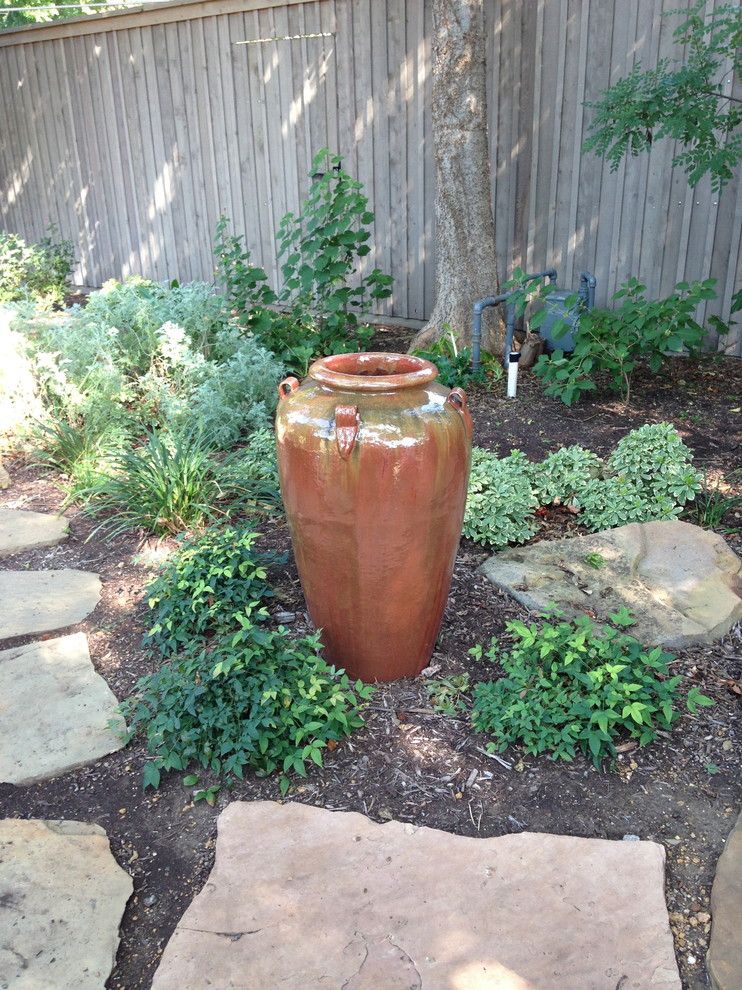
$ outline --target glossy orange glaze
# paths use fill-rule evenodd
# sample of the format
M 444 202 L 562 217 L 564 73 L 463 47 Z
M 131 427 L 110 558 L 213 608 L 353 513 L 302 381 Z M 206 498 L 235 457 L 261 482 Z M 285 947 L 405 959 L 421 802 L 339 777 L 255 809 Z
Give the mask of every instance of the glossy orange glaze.
M 367 353 L 335 356 L 316 361 L 302 385 L 292 378 L 280 383 L 276 430 L 281 487 L 301 582 L 313 622 L 320 628 L 328 660 L 364 681 L 389 680 L 416 675 L 428 664 L 442 619 L 462 525 L 470 463 L 471 423 L 463 390 L 449 390 L 433 382 L 438 372 L 432 364 L 408 355 Z

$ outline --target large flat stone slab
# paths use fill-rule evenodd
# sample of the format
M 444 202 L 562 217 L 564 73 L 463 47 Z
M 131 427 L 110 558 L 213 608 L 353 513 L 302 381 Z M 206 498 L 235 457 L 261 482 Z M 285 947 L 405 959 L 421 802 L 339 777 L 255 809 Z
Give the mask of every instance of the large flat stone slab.
M 9 990 L 102 990 L 113 966 L 119 940 L 118 927 L 133 886 L 131 878 L 115 863 L 105 831 L 95 824 L 68 821 L 2 820 L 0 824 L 0 975 L 0 987 Z
M 711 896 L 712 926 L 710 947 L 707 956 L 707 966 L 713 990 L 740 990 L 742 986 L 742 813 L 728 839 L 718 863 Z
M 28 550 L 56 545 L 68 536 L 68 521 L 60 516 L 26 510 L 4 508 L 0 507 L 0 557 L 6 556 Z
M 91 572 L 68 569 L 43 571 L 0 571 L 0 639 L 9 638 L 65 628 L 81 621 L 95 608 L 100 598 L 101 584 L 99 576 Z
M 680 985 L 664 899 L 664 849 L 652 842 L 617 842 L 528 833 L 485 839 L 464 837 L 395 822 L 377 824 L 356 813 L 335 813 L 295 803 L 234 802 L 219 817 L 215 865 L 207 882 L 178 923 L 154 979 L 152 990 L 181 990 L 185 987 L 326 990 L 589 990 L 679 990 Z
M 632 524 L 583 537 L 538 543 L 496 554 L 481 566 L 489 579 L 534 612 L 554 603 L 567 614 L 594 613 L 602 621 L 623 605 L 639 620 L 628 631 L 643 643 L 678 649 L 699 643 L 709 643 L 725 634 L 742 616 L 742 562 L 718 534 L 681 521 L 660 521 L 640 524 Z
M 91 662 L 85 634 L 80 633 L 30 644 L 0 652 L 0 783 L 25 784 L 55 776 L 93 761 L 122 747 L 120 735 L 108 726 L 112 720 L 124 730 L 124 721 L 116 714 L 117 700 L 105 681 L 95 670 Z

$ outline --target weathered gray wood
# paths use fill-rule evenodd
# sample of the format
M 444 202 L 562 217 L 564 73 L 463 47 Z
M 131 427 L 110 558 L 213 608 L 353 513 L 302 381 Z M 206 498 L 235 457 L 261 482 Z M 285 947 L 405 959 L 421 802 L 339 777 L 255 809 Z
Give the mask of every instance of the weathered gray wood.
M 433 310 L 435 277 L 434 188 L 430 114 L 432 21 L 426 0 L 183 0 L 152 7 L 17 29 L 0 33 L 0 227 L 37 241 L 52 222 L 76 245 L 75 280 L 92 286 L 134 272 L 159 279 L 212 278 L 212 232 L 221 209 L 229 213 L 254 255 L 277 283 L 275 232 L 284 211 L 297 209 L 307 189 L 311 155 L 325 143 L 342 155 L 344 166 L 363 182 L 376 218 L 367 268 L 378 263 L 397 279 L 393 301 L 378 305 L 378 315 L 419 321 Z M 531 270 L 556 264 L 563 284 L 575 287 L 578 271 L 588 268 L 598 277 L 598 303 L 605 303 L 622 280 L 634 274 L 647 284 L 649 295 L 667 294 L 679 279 L 716 277 L 719 297 L 699 309 L 699 316 L 728 315 L 742 265 L 742 183 L 737 177 L 718 197 L 706 180 L 690 191 L 683 171 L 670 165 L 677 148 L 665 141 L 612 173 L 601 159 L 581 153 L 592 111 L 584 106 L 639 60 L 646 66 L 684 54 L 671 35 L 677 19 L 660 16 L 678 6 L 675 0 L 493 0 L 485 4 L 491 169 L 500 274 L 506 278 L 516 263 Z M 709 343 L 742 356 L 742 332 L 738 325 L 727 338 Z M 727 75 L 726 91 L 740 96 L 742 82 Z M 706 0 L 707 13 L 722 0 Z

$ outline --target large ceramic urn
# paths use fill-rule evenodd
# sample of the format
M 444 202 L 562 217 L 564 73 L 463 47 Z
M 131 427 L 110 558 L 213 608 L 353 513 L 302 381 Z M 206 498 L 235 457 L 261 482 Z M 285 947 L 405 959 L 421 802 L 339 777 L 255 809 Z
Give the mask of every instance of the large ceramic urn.
M 464 391 L 435 384 L 437 370 L 432 363 L 409 355 L 386 353 L 337 354 L 314 362 L 303 383 L 292 377 L 280 383 L 276 430 L 280 479 L 298 570 L 311 618 L 321 633 L 328 661 L 365 681 L 384 681 L 417 675 L 429 662 L 443 615 L 462 526 L 470 464 L 472 426 Z

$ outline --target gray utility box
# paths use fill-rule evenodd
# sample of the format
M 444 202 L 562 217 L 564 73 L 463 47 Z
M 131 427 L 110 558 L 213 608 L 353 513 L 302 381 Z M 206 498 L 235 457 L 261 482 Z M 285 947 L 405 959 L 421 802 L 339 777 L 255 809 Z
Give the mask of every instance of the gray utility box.
M 590 272 L 581 272 L 578 292 L 556 288 L 547 295 L 544 302 L 547 313 L 545 320 L 539 329 L 540 334 L 545 343 L 545 349 L 549 352 L 556 350 L 567 352 L 573 351 L 575 346 L 575 337 L 579 328 L 580 314 L 593 309 L 595 300 L 596 279 Z M 553 334 L 559 321 L 566 321 L 568 329 L 557 337 Z M 555 279 L 551 279 L 552 285 Z
M 574 349 L 580 314 L 584 304 L 583 300 L 572 290 L 565 290 L 559 289 L 549 293 L 543 304 L 548 313 L 539 329 L 540 336 L 544 340 L 546 349 L 550 352 L 559 349 L 566 352 L 570 352 Z M 563 320 L 567 322 L 569 329 L 558 337 L 554 336 L 553 332 L 558 323 Z

